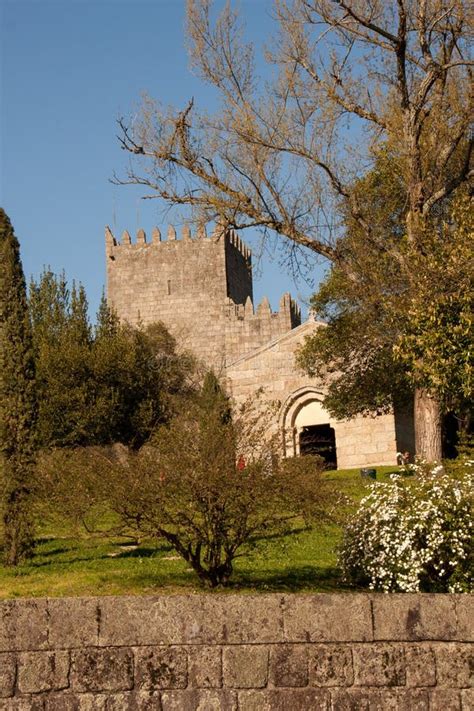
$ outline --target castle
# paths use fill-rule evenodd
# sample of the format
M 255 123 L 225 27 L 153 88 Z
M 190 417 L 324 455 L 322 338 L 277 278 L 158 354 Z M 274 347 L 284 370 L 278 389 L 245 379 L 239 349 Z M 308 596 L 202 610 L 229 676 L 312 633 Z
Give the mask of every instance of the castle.
M 287 456 L 315 451 L 325 458 L 328 465 L 341 468 L 396 463 L 397 451 L 413 451 L 413 422 L 405 412 L 339 421 L 331 417 L 323 407 L 324 384 L 297 371 L 294 360 L 295 351 L 315 329 L 325 326 L 311 318 L 302 324 L 300 308 L 287 292 L 281 297 L 279 311 L 274 313 L 266 298 L 254 309 L 251 251 L 234 231 L 217 225 L 211 236 L 201 227 L 194 236 L 186 225 L 179 240 L 175 228 L 169 226 L 165 240 L 157 228 L 153 229 L 151 241 L 147 241 L 144 230 L 138 230 L 135 242 L 125 230 L 119 244 L 108 226 L 105 232 L 107 269 L 107 301 L 121 319 L 133 325 L 162 321 L 181 345 L 192 351 L 205 364 L 226 380 L 228 389 L 238 403 L 263 386 L 268 399 L 280 401 L 280 413 L 275 425 L 280 431 L 282 452 Z

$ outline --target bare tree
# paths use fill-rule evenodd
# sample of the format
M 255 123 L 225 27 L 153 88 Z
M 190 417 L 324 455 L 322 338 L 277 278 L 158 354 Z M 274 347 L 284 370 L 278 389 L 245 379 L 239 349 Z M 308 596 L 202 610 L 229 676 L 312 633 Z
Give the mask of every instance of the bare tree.
M 406 238 L 421 255 L 426 227 L 441 204 L 473 176 L 471 120 L 473 106 L 472 61 L 468 55 L 473 26 L 473 7 L 465 0 L 274 0 L 273 7 L 279 29 L 265 53 L 270 73 L 264 84 L 256 75 L 253 46 L 245 42 L 240 18 L 228 2 L 221 14 L 215 17 L 212 0 L 188 0 L 187 29 L 193 66 L 204 80 L 218 88 L 222 107 L 213 115 L 197 112 L 192 99 L 183 111 L 165 110 L 147 97 L 139 120 L 131 124 L 119 120 L 121 146 L 136 157 L 126 177 L 117 182 L 143 185 L 147 198 L 161 198 L 171 205 L 191 208 L 196 221 L 222 220 L 235 229 L 254 227 L 280 234 L 291 247 L 304 247 L 344 267 L 344 256 L 337 246 L 343 231 L 342 214 L 350 214 L 373 247 L 391 252 L 408 279 L 410 264 L 402 250 L 384 243 L 372 229 L 370 212 L 350 187 L 373 163 L 373 147 L 386 141 L 399 150 L 406 198 L 404 218 Z M 441 455 L 439 403 L 430 393 L 420 388 L 415 397 L 415 423 L 418 434 L 417 451 L 432 460 Z

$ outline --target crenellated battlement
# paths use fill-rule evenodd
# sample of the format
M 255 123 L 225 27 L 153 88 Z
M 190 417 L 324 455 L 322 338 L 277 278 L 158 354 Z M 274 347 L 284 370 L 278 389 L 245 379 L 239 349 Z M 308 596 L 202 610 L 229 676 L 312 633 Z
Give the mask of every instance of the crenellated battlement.
M 235 231 L 218 224 L 210 232 L 203 224 L 193 233 L 189 225 L 183 225 L 179 232 L 172 224 L 162 233 L 156 226 L 152 229 L 150 241 L 142 228 L 137 231 L 134 239 L 126 229 L 118 239 L 108 226 L 105 230 L 107 265 L 107 291 L 109 304 L 115 309 L 120 318 L 132 324 L 148 324 L 161 320 L 182 344 L 193 351 L 205 362 L 218 370 L 244 353 L 255 349 L 300 324 L 300 309 L 288 293 L 281 297 L 278 311 L 273 312 L 268 299 L 264 298 L 255 310 L 253 298 L 251 251 Z
M 107 256 L 114 260 L 119 250 L 123 253 L 123 248 L 129 249 L 161 247 L 168 244 L 188 246 L 189 244 L 202 245 L 203 241 L 219 245 L 229 246 L 235 249 L 246 261 L 250 266 L 251 260 L 251 250 L 237 234 L 233 229 L 224 229 L 221 225 L 217 224 L 209 235 L 205 225 L 198 227 L 194 236 L 189 225 L 185 223 L 181 229 L 180 238 L 176 229 L 173 225 L 169 225 L 165 237 L 157 226 L 153 228 L 150 241 L 148 241 L 145 230 L 139 228 L 134 242 L 128 230 L 124 230 L 120 239 L 116 238 L 109 226 L 105 227 L 105 239 Z
M 273 312 L 268 298 L 265 296 L 255 310 L 252 299 L 249 295 L 244 304 L 235 303 L 232 299 L 228 298 L 226 305 L 226 316 L 231 320 L 278 318 L 283 317 L 288 318 L 298 326 L 301 321 L 301 310 L 297 303 L 287 291 L 281 296 L 279 304 L 279 311 Z
M 277 338 L 299 325 L 301 321 L 301 312 L 297 304 L 288 293 L 284 293 L 280 300 L 278 311 L 273 312 L 268 298 L 264 297 L 255 310 L 251 297 L 247 297 L 245 303 L 236 303 L 228 298 L 224 309 L 226 320 L 225 330 L 226 362 L 230 363 L 242 355 L 258 348 L 266 342 Z

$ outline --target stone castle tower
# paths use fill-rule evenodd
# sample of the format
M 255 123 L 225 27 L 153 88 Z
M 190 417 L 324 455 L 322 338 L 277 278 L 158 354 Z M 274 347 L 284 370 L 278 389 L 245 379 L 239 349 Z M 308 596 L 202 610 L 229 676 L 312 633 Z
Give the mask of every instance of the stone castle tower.
M 143 230 L 138 230 L 135 243 L 125 230 L 119 244 L 110 229 L 106 228 L 107 289 L 108 301 L 121 319 L 135 325 L 162 321 L 181 345 L 193 351 L 204 363 L 220 372 L 240 357 L 281 336 L 301 323 L 300 310 L 289 294 L 284 294 L 280 301 L 280 310 L 274 314 L 266 297 L 254 310 L 253 297 L 251 252 L 233 230 L 226 230 L 218 226 L 210 237 L 201 228 L 194 237 L 186 225 L 179 240 L 173 227 L 168 228 L 166 240 L 156 227 L 149 243 Z

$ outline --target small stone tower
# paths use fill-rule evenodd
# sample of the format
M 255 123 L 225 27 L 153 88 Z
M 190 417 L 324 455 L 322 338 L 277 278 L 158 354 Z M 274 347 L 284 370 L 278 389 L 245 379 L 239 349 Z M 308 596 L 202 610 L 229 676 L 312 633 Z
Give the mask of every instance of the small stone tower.
M 108 302 L 121 319 L 135 325 L 162 321 L 182 346 L 191 350 L 206 364 L 221 372 L 225 366 L 241 355 L 284 333 L 300 323 L 299 309 L 287 293 L 280 302 L 280 312 L 272 314 L 268 300 L 264 299 L 254 314 L 251 263 L 251 252 L 234 231 L 217 226 L 210 238 L 202 227 L 194 238 L 186 225 L 179 240 L 173 227 L 168 228 L 167 239 L 163 239 L 158 228 L 153 229 L 151 242 L 147 242 L 145 232 L 140 229 L 134 243 L 126 230 L 119 245 L 110 229 L 106 227 L 107 289 Z

